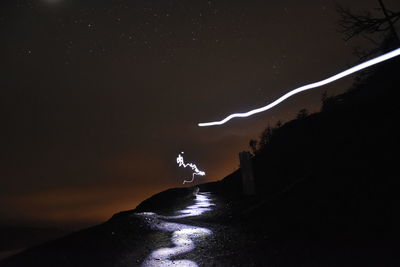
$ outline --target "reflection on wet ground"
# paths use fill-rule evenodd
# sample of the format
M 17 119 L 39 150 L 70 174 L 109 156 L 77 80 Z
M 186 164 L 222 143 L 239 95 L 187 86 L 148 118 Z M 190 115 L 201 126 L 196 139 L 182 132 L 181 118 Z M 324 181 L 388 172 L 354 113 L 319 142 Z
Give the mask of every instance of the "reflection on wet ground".
M 148 220 L 151 228 L 162 231 L 173 232 L 171 237 L 174 247 L 170 247 L 162 248 L 152 251 L 150 255 L 146 258 L 142 264 L 142 267 L 161 266 L 170 266 L 197 267 L 198 265 L 194 262 L 190 260 L 172 260 L 172 258 L 195 249 L 194 239 L 201 237 L 211 235 L 212 231 L 206 228 L 205 228 L 172 222 L 168 222 L 167 220 L 198 216 L 210 210 L 212 205 L 210 197 L 210 193 L 197 193 L 195 200 L 195 204 L 187 207 L 184 209 L 177 212 L 179 214 L 172 216 L 164 216 L 149 212 L 139 213 L 136 215 L 144 216 L 148 218 L 154 218 L 159 219 L 155 224 L 155 220 Z

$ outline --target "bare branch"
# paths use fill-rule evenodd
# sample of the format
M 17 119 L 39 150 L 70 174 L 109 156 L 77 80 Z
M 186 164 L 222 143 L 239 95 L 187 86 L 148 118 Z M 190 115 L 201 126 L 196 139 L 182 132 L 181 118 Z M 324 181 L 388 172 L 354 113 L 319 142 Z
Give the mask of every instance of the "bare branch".
M 356 14 L 352 12 L 349 8 L 345 8 L 337 4 L 336 9 L 340 16 L 339 25 L 338 31 L 344 34 L 344 38 L 346 41 L 351 39 L 356 36 L 360 35 L 376 44 L 376 41 L 372 41 L 371 37 L 367 37 L 366 33 L 367 34 L 372 34 L 380 32 L 388 32 L 392 30 L 392 25 L 397 22 L 400 18 L 400 13 L 387 10 L 385 10 L 385 17 L 379 18 L 373 17 L 370 12 L 366 11 L 362 14 Z M 380 7 L 379 10 L 383 10 Z

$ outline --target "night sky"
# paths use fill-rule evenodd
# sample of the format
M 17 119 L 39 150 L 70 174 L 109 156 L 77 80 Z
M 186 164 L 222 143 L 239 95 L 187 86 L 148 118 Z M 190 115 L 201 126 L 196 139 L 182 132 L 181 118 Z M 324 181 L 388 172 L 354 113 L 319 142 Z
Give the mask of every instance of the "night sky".
M 0 117 L 1 121 L 0 156 L 0 224 L 61 225 L 87 225 L 104 221 L 117 212 L 133 208 L 141 201 L 153 194 L 168 188 L 182 186 L 182 182 L 190 173 L 177 167 L 175 160 L 179 152 L 185 151 L 185 159 L 195 162 L 208 175 L 196 179 L 200 182 L 219 180 L 238 167 L 238 152 L 248 148 L 249 139 L 257 137 L 268 124 L 274 125 L 278 120 L 289 121 L 302 107 L 314 112 L 319 110 L 322 93 L 335 94 L 344 90 L 352 82 L 352 78 L 296 96 L 271 110 L 247 119 L 237 119 L 224 126 L 205 128 L 196 127 L 198 122 L 218 120 L 233 112 L 245 111 L 264 105 L 295 87 L 324 78 L 356 63 L 352 51 L 358 44 L 368 48 L 367 42 L 357 38 L 346 43 L 338 31 L 336 3 L 350 7 L 356 11 L 378 7 L 377 0 L 327 1 L 247 1 L 117 0 L 113 1 L 93 0 L 3 0 L 0 4 Z M 387 8 L 400 10 L 399 0 L 385 0 Z

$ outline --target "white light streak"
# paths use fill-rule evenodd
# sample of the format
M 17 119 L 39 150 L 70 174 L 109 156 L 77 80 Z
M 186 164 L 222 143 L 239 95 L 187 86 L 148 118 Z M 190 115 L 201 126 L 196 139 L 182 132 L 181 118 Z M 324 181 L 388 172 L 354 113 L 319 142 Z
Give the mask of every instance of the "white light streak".
M 180 266 L 185 267 L 198 267 L 198 264 L 193 261 L 185 259 L 173 259 L 182 254 L 189 252 L 196 248 L 195 241 L 202 238 L 212 235 L 211 229 L 201 227 L 165 221 L 172 219 L 177 219 L 189 217 L 198 216 L 206 212 L 211 210 L 211 206 L 214 206 L 209 196 L 209 193 L 200 193 L 196 195 L 195 204 L 187 207 L 185 209 L 178 211 L 178 215 L 172 216 L 164 216 L 149 212 L 137 213 L 136 215 L 145 217 L 150 227 L 156 230 L 170 232 L 172 232 L 171 240 L 173 247 L 167 247 L 159 248 L 151 252 L 149 256 L 144 261 L 141 266 L 144 267 Z
M 304 91 L 323 86 L 345 77 L 349 75 L 369 67 L 382 62 L 400 55 L 400 48 L 397 49 L 385 54 L 355 66 L 323 80 L 317 82 L 302 86 L 291 91 L 287 93 L 271 103 L 265 106 L 243 113 L 235 113 L 228 116 L 222 120 L 213 122 L 199 123 L 198 126 L 203 127 L 220 125 L 224 124 L 234 118 L 241 118 L 248 117 L 253 115 L 267 110 L 279 104 L 288 98 L 294 95 Z
M 184 154 L 184 152 L 181 152 L 178 156 L 176 160 L 179 167 L 184 167 L 184 168 L 188 167 L 192 169 L 193 173 L 192 174 L 192 179 L 190 180 L 185 180 L 184 179 L 183 184 L 188 183 L 192 183 L 194 180 L 194 176 L 196 175 L 201 176 L 205 176 L 205 172 L 204 171 L 200 171 L 195 164 L 191 163 L 189 163 L 185 164 L 184 161 L 182 154 Z

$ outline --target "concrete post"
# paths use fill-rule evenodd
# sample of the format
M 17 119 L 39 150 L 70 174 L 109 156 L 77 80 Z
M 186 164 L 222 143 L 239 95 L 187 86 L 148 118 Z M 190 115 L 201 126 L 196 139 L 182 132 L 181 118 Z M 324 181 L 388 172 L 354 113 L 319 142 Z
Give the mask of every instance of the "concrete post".
M 253 168 L 251 158 L 251 153 L 247 151 L 244 151 L 239 153 L 240 164 L 242 176 L 243 190 L 244 195 L 254 195 L 255 193 L 255 185 L 253 172 Z

